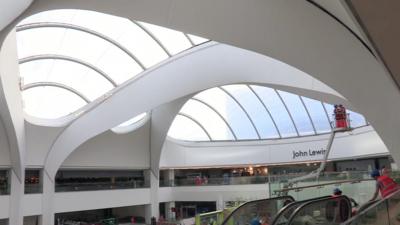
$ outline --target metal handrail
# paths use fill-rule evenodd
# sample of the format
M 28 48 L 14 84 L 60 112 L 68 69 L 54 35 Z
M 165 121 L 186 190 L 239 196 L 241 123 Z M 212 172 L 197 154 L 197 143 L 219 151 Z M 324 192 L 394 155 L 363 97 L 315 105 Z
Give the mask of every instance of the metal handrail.
M 398 194 L 400 194 L 400 190 L 397 191 L 382 199 L 372 204 L 361 212 L 360 213 L 356 213 L 358 214 L 347 221 L 341 224 L 341 225 L 345 225 L 353 223 L 351 222 L 357 219 L 361 216 L 365 214 L 371 210 L 371 209 L 375 208 L 382 203 L 390 199 L 394 196 Z
M 278 197 L 271 198 L 265 199 L 257 200 L 246 202 L 242 204 L 230 213 L 224 220 L 221 224 L 222 225 L 224 225 L 228 223 L 228 222 L 234 214 L 234 213 L 238 211 L 249 204 L 258 203 L 256 202 L 261 202 L 269 200 L 273 200 L 288 199 L 288 200 L 295 201 L 295 199 L 291 196 L 280 196 Z
M 299 206 L 304 203 L 310 201 L 322 199 L 327 199 L 331 197 L 332 196 L 321 196 L 323 197 L 319 197 L 311 199 L 304 200 L 300 201 L 296 201 L 292 202 L 285 206 L 281 209 L 278 212 L 271 223 L 271 225 L 273 225 L 278 222 L 278 220 L 281 216 L 283 214 L 289 209 L 293 207 L 295 205 L 299 205 Z
M 351 202 L 349 198 L 347 196 L 341 195 L 342 196 L 338 196 L 334 197 L 330 196 L 328 198 L 312 200 L 305 203 L 304 203 L 295 209 L 295 211 L 294 211 L 289 219 L 287 224 L 290 225 L 296 217 L 297 214 L 305 207 L 315 203 L 327 201 L 325 200 L 336 200 L 345 199 L 348 204 L 348 210 L 349 208 L 348 214 L 348 218 L 352 217 L 351 216 Z
M 354 180 L 344 180 L 332 182 L 323 183 L 319 184 L 309 185 L 297 187 L 289 188 L 285 188 L 277 190 L 274 190 L 275 195 L 276 193 L 287 192 L 293 190 L 299 190 L 316 187 L 321 187 L 335 184 L 352 183 L 357 183 L 365 181 L 371 181 L 374 179 L 356 179 Z

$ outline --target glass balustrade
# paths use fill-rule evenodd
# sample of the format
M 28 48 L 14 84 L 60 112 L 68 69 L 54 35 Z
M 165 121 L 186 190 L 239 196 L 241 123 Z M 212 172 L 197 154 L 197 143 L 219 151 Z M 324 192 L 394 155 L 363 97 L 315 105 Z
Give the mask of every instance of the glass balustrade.
M 80 171 L 66 170 L 64 171 L 58 171 L 56 178 L 55 191 L 58 192 L 83 191 L 103 190 L 118 189 L 125 189 L 146 188 L 150 188 L 150 183 L 147 178 L 147 174 L 143 171 L 134 171 L 136 170 L 128 171 Z
M 10 193 L 10 188 L 9 175 L 9 171 L 7 170 L 0 170 L 0 195 L 9 195 Z
M 348 221 L 341 225 L 400 225 L 400 190 L 384 199 L 378 201 L 370 206 Z

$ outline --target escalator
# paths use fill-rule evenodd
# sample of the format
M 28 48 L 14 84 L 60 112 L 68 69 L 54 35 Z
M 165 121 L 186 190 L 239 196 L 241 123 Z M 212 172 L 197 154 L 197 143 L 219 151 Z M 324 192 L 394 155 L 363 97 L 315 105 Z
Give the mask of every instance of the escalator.
M 377 201 L 368 203 L 358 208 L 358 213 L 352 216 L 352 201 L 346 196 L 327 196 L 300 201 L 296 201 L 290 196 L 283 196 L 275 198 L 253 201 L 245 203 L 232 212 L 224 221 L 221 225 L 400 225 L 400 190 L 384 199 Z
M 284 207 L 275 215 L 270 224 L 273 225 L 286 225 L 294 211 L 300 206 L 310 201 L 313 201 L 327 199 L 332 198 L 329 196 L 322 196 L 324 197 L 320 197 L 306 200 L 298 201 L 293 202 L 289 204 Z
M 266 199 L 247 202 L 243 204 L 234 210 L 222 223 L 222 225 L 257 225 L 254 220 L 268 220 L 278 214 L 281 209 L 287 205 L 295 201 L 293 197 L 289 196 L 281 196 L 279 197 Z
M 317 208 L 327 209 L 320 213 L 321 218 L 325 217 L 325 220 L 319 219 L 320 222 L 328 221 L 329 219 L 339 221 L 337 218 L 339 218 L 336 212 L 338 212 L 338 206 L 347 213 L 340 222 L 343 222 L 349 218 L 351 214 L 351 209 L 350 200 L 344 196 L 334 197 L 326 196 L 300 201 L 296 201 L 290 196 L 281 196 L 281 197 L 252 201 L 245 203 L 232 212 L 224 221 L 221 225 L 271 225 L 302 224 L 298 222 L 304 220 L 314 214 L 310 214 L 310 210 Z M 303 223 L 304 225 L 319 224 L 326 224 L 324 223 Z M 333 212 L 329 214 L 330 209 Z

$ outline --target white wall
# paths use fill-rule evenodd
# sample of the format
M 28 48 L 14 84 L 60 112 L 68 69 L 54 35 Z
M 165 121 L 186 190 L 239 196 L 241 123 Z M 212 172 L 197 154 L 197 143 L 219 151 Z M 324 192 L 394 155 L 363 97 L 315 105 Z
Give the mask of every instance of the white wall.
M 9 210 L 10 202 L 9 204 L 10 199 L 9 195 L 1 195 L 0 198 L 0 219 L 8 218 L 9 216 Z
M 55 139 L 59 134 L 62 131 L 63 127 L 46 127 L 33 124 L 26 121 L 25 120 L 26 138 L 26 163 L 27 167 L 42 167 L 49 150 Z
M 95 209 L 109 208 L 150 204 L 150 189 L 127 189 L 125 190 L 115 190 L 97 191 L 75 192 L 68 192 L 56 193 L 55 196 L 54 208 L 55 213 L 66 212 L 79 211 Z
M 267 198 L 269 195 L 269 188 L 268 184 L 254 184 L 250 185 L 231 185 L 209 186 L 196 186 L 174 187 L 164 187 L 159 189 L 159 202 L 184 201 L 216 201 L 220 200 L 227 201 L 245 200 Z
M 326 149 L 329 135 L 321 135 L 315 136 L 279 140 L 237 142 L 200 142 L 196 143 L 190 142 L 178 142 L 170 139 L 166 141 L 162 153 L 160 166 L 163 168 L 172 168 L 200 166 L 222 166 L 252 164 L 275 164 L 321 160 L 324 154 L 314 155 L 310 155 L 309 150 L 317 150 Z M 362 157 L 384 155 L 389 154 L 387 149 L 372 127 L 364 127 L 355 130 L 350 133 L 339 133 L 334 140 L 331 152 L 329 159 L 347 159 L 357 157 Z M 293 158 L 293 152 L 299 151 L 307 152 L 307 156 Z
M 25 194 L 23 198 L 23 214 L 24 216 L 41 215 L 42 213 L 42 194 Z
M 0 167 L 9 167 L 11 166 L 10 157 L 10 152 L 7 137 L 7 135 L 3 124 L 1 118 L 0 119 Z
M 89 140 L 75 150 L 65 161 L 62 165 L 62 168 L 111 168 L 115 169 L 120 168 L 150 168 L 149 137 L 149 123 L 147 123 L 139 129 L 126 134 L 117 134 L 109 130 Z

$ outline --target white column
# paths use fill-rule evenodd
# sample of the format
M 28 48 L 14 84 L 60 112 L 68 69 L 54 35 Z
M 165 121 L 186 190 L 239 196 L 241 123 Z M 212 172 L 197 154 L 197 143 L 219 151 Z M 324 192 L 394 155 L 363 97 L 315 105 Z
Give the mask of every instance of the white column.
M 10 207 L 9 224 L 12 225 L 23 225 L 23 217 L 22 204 L 24 193 L 24 173 L 22 173 L 22 177 L 18 177 L 14 171 L 15 170 L 10 170 L 11 185 L 10 196 Z
M 216 203 L 216 209 L 219 210 L 223 210 L 225 208 L 224 199 L 223 201 L 223 196 L 221 195 L 219 195 L 217 200 Z
M 175 171 L 172 169 L 167 169 L 169 170 L 165 170 L 163 171 L 164 179 L 166 183 L 166 184 L 170 184 L 170 185 L 174 186 Z
M 40 225 L 50 225 L 54 224 L 54 201 L 55 185 L 54 178 L 49 177 L 48 173 L 45 171 L 43 171 L 43 193 L 42 200 L 43 214 L 42 216 Z
M 158 174 L 154 174 L 154 172 L 150 170 L 149 169 L 147 173 L 146 171 L 146 176 L 150 181 L 150 205 L 146 205 L 145 210 L 145 215 L 146 223 L 150 225 L 151 219 L 151 217 L 155 217 L 158 221 L 159 215 L 159 202 L 158 197 L 159 185 L 159 181 Z
M 165 210 L 166 216 L 165 214 L 165 219 L 169 221 L 173 221 L 176 220 L 176 213 L 171 210 L 173 208 L 175 208 L 175 202 L 166 202 L 165 205 Z

